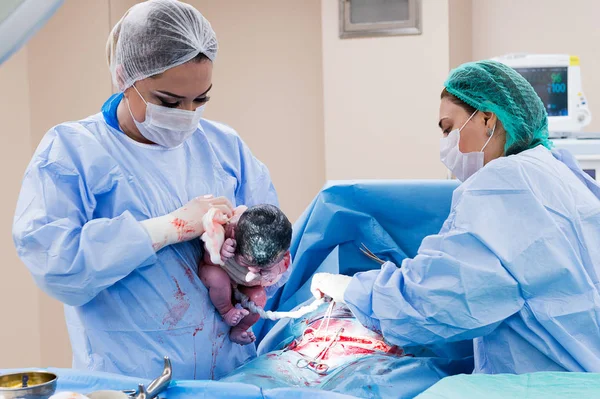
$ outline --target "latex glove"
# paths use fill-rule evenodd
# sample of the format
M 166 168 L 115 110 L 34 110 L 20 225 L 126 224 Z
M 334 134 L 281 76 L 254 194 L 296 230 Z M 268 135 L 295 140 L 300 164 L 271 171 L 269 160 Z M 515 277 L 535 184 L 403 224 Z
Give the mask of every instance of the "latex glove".
M 203 217 L 210 209 L 215 208 L 223 215 L 222 223 L 224 224 L 233 214 L 233 207 L 229 200 L 223 197 L 215 198 L 211 195 L 195 198 L 182 207 L 167 215 L 150 219 L 140 222 L 150 236 L 154 250 L 158 251 L 166 246 L 190 240 L 201 236 L 204 232 L 204 227 L 202 221 Z
M 332 300 L 338 303 L 344 303 L 344 294 L 351 281 L 352 277 L 338 274 L 324 273 L 317 273 L 312 277 L 311 288 L 311 292 L 315 298 L 319 299 L 325 296 L 332 298 Z
M 235 227 L 237 226 L 240 216 L 249 208 L 241 204 L 241 206 L 236 207 L 233 211 L 233 215 L 226 225 L 225 226 L 225 237 L 228 238 L 235 238 Z
M 225 240 L 225 230 L 224 225 L 228 219 L 219 209 L 213 207 L 204 215 L 202 221 L 204 229 L 204 232 L 201 236 L 201 240 L 205 243 L 206 254 L 208 254 L 211 264 L 224 266 L 221 256 L 221 250 Z

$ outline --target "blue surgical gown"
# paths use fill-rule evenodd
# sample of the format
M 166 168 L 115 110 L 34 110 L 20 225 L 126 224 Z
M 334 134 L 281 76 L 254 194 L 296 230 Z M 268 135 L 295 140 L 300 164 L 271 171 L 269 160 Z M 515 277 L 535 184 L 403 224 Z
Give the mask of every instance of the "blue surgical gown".
M 404 260 L 400 268 L 388 262 L 379 270 L 360 273 L 353 278 L 345 295 L 346 302 L 363 324 L 382 331 L 387 340 L 398 345 L 432 344 L 474 339 L 475 373 L 527 373 L 541 371 L 574 371 L 600 372 L 600 296 L 599 292 L 600 254 L 600 187 L 579 168 L 571 155 L 565 152 L 552 152 L 540 146 L 519 154 L 492 161 L 455 191 L 449 216 L 438 234 L 424 238 L 416 257 Z
M 267 168 L 254 157 L 235 131 L 219 123 L 202 120 L 196 133 L 179 147 L 168 149 L 136 142 L 121 132 L 116 119 L 116 109 L 122 98 L 121 94 L 111 97 L 103 107 L 103 112 L 78 122 L 61 124 L 51 129 L 42 140 L 25 174 L 14 221 L 13 236 L 18 253 L 42 290 L 65 304 L 65 314 L 73 351 L 74 368 L 110 372 L 151 379 L 161 374 L 163 365 L 162 357 L 168 355 L 172 360 L 175 379 L 214 379 L 226 374 L 255 355 L 255 345 L 242 346 L 232 343 L 228 336 L 229 329 L 215 310 L 197 273 L 202 248 L 199 239 L 171 246 L 155 253 L 148 235 L 138 221 L 168 214 L 196 197 L 207 194 L 227 197 L 235 204 L 278 203 Z

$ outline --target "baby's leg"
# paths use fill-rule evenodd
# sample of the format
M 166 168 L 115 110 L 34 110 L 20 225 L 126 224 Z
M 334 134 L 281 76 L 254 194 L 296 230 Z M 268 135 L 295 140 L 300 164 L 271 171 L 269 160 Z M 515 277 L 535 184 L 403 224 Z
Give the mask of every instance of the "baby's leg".
M 264 308 L 267 300 L 265 291 L 263 286 L 259 286 L 249 287 L 239 286 L 239 290 L 248 297 L 250 301 L 254 302 L 258 307 Z M 260 317 L 258 314 L 251 313 L 244 317 L 238 326 L 242 328 L 248 329 L 257 322 Z
M 256 340 L 254 333 L 250 329 L 258 320 L 261 317 L 257 314 L 250 313 L 249 315 L 245 316 L 239 324 L 230 331 L 230 340 L 241 345 L 248 344 Z M 258 306 L 264 307 L 266 303 L 266 294 L 264 288 L 260 286 L 252 287 L 244 287 L 240 286 L 239 290 Z
M 232 326 L 238 325 L 243 318 L 249 314 L 247 310 L 234 307 L 231 300 L 232 296 L 232 291 L 230 278 L 224 270 L 219 266 L 201 264 L 199 268 L 199 275 L 204 285 L 208 288 L 211 301 L 224 320 L 227 325 Z

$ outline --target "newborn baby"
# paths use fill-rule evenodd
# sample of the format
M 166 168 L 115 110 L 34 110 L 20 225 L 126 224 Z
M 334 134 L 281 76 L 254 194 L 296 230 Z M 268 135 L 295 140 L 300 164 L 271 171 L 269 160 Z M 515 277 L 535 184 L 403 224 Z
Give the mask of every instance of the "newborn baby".
M 231 341 L 243 345 L 255 342 L 255 336 L 249 329 L 260 317 L 256 314 L 251 314 L 239 305 L 233 305 L 232 285 L 236 287 L 258 306 L 264 307 L 267 301 L 264 287 L 275 284 L 290 265 L 290 256 L 289 249 L 291 241 L 292 227 L 288 219 L 279 208 L 271 205 L 259 205 L 248 208 L 236 207 L 233 218 L 223 227 L 217 221 L 208 223 L 205 234 L 202 238 L 205 243 L 205 255 L 199 267 L 199 276 L 208 290 L 212 303 L 228 325 L 232 327 L 230 334 Z

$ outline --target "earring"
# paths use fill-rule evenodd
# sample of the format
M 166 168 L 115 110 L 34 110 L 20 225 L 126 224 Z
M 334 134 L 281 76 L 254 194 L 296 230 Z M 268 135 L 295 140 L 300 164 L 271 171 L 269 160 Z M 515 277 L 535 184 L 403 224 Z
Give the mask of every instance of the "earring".
M 493 129 L 489 128 L 488 127 L 486 132 L 489 138 L 490 137 L 491 137 L 493 133 Z

